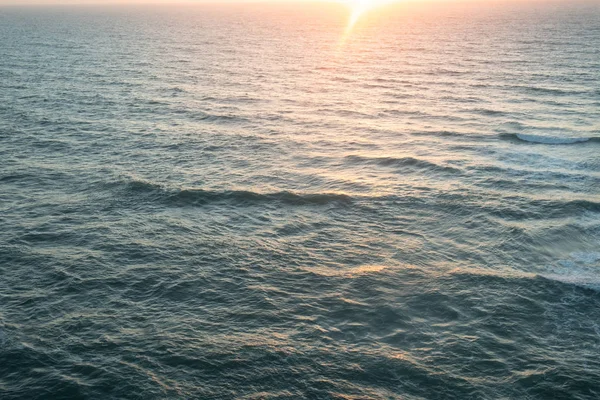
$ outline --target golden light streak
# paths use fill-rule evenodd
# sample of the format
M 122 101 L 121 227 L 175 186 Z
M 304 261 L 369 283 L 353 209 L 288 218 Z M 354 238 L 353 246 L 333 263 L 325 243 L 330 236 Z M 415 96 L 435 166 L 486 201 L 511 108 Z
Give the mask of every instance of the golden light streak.
M 343 47 L 361 17 L 367 12 L 375 8 L 396 2 L 401 0 L 338 0 L 342 3 L 348 6 L 351 11 L 344 33 L 339 45 L 339 50 Z
M 351 13 L 346 29 L 346 34 L 350 33 L 363 14 L 374 8 L 379 7 L 399 0 L 342 0 L 342 2 L 348 5 L 351 9 Z

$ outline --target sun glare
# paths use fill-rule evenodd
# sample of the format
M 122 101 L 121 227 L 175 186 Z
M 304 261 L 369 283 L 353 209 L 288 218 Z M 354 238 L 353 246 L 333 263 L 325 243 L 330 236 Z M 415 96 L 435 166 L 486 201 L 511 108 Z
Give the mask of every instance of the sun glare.
M 399 0 L 343 0 L 343 3 L 347 4 L 351 8 L 352 12 L 347 26 L 346 33 L 350 32 L 364 13 L 374 8 L 388 4 Z

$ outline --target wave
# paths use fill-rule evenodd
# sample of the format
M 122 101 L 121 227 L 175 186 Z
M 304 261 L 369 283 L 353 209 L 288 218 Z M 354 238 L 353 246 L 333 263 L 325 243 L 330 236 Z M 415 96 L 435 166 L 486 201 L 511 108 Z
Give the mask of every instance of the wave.
M 261 193 L 249 191 L 210 191 L 199 189 L 184 189 L 177 192 L 170 198 L 192 203 L 200 203 L 224 201 L 230 201 L 242 203 L 278 202 L 290 205 L 325 205 L 331 203 L 348 203 L 351 199 L 349 195 L 330 193 L 314 193 L 302 194 L 286 191 L 267 193 Z
M 154 200 L 162 201 L 171 205 L 184 206 L 196 206 L 217 203 L 255 204 L 262 203 L 277 203 L 296 206 L 309 205 L 348 204 L 353 201 L 349 195 L 337 193 L 298 193 L 287 191 L 265 193 L 243 190 L 208 190 L 196 188 L 172 188 L 146 181 L 134 179 L 129 181 L 121 181 L 108 184 L 110 188 L 124 191 L 130 195 L 135 195 L 137 200 L 142 196 L 150 197 Z
M 345 207 L 350 205 L 366 210 L 388 203 L 393 205 L 419 208 L 424 206 L 423 198 L 419 196 L 390 194 L 376 195 L 350 195 L 343 193 L 320 192 L 312 193 L 299 193 L 290 191 L 264 192 L 245 190 L 214 190 L 198 188 L 184 188 L 169 186 L 151 182 L 138 178 L 126 178 L 116 181 L 99 183 L 100 188 L 107 189 L 121 198 L 131 199 L 132 205 L 137 206 L 137 203 L 157 203 L 175 207 L 219 205 L 228 205 L 241 206 L 260 205 L 317 206 L 332 205 Z M 450 209 L 460 213 L 469 214 L 476 210 L 505 219 L 537 219 L 560 218 L 587 213 L 600 213 L 600 202 L 586 199 L 557 200 L 553 199 L 541 200 L 521 199 L 517 203 L 509 202 L 501 206 L 485 204 L 470 201 L 468 197 L 457 195 L 436 195 L 436 205 L 446 211 Z M 378 162 L 391 163 L 403 162 L 414 163 L 416 161 L 389 158 Z M 417 160 L 417 165 L 421 164 L 423 160 Z
M 13 175 L 10 175 L 0 176 L 0 183 L 9 183 L 17 181 L 21 181 L 32 177 L 32 175 L 28 174 L 17 174 Z
M 194 117 L 200 121 L 220 123 L 243 123 L 248 121 L 246 119 L 235 115 L 222 115 L 202 113 L 203 114 L 198 114 Z
M 345 156 L 345 160 L 350 163 L 357 164 L 369 164 L 390 167 L 414 167 L 419 169 L 432 170 L 443 172 L 459 172 L 459 169 L 452 167 L 439 165 L 429 161 L 412 157 L 369 157 L 354 155 Z
M 445 137 L 463 137 L 471 139 L 479 139 L 477 138 L 485 139 L 485 137 L 480 135 L 474 135 L 470 133 L 454 131 L 444 130 L 440 130 L 436 131 L 414 131 L 410 132 L 410 135 L 415 136 L 422 136 Z
M 577 200 L 534 200 L 530 201 L 526 204 L 514 204 L 501 207 L 491 207 L 484 205 L 480 207 L 490 214 L 505 219 L 540 219 L 563 218 L 586 213 L 600 213 L 600 202 L 591 201 L 589 200 L 579 199 Z
M 509 86 L 510 89 L 522 90 L 527 93 L 534 94 L 546 95 L 557 96 L 570 96 L 579 95 L 587 93 L 583 91 L 571 90 L 567 90 L 556 88 L 543 87 L 537 86 L 533 86 L 517 85 L 515 86 Z
M 234 114 L 215 114 L 204 111 L 196 110 L 191 110 L 187 108 L 171 108 L 170 111 L 172 114 L 184 116 L 194 121 L 200 121 L 212 123 L 232 124 L 236 124 L 245 123 L 249 122 L 247 118 Z
M 540 276 L 547 279 L 600 291 L 600 252 L 580 252 L 571 254 L 568 260 L 561 260 L 555 265 L 547 267 L 545 272 L 540 273 Z
M 558 145 L 563 144 L 570 144 L 583 143 L 592 141 L 596 142 L 600 142 L 600 137 L 575 137 L 553 136 L 542 135 L 528 134 L 517 133 L 513 134 L 502 134 L 501 137 L 509 139 L 516 140 L 515 139 L 531 143 L 540 144 Z
M 476 108 L 472 109 L 468 109 L 464 111 L 468 112 L 481 115 L 490 116 L 502 116 L 507 114 L 507 112 L 499 110 L 486 108 Z
M 544 267 L 537 271 L 525 271 L 508 267 L 502 267 L 495 269 L 460 267 L 446 271 L 449 275 L 457 277 L 462 277 L 471 281 L 479 277 L 483 279 L 498 278 L 506 283 L 512 280 L 525 280 L 524 284 L 533 279 L 541 278 L 547 280 L 597 291 L 600 291 L 600 270 L 598 269 L 600 260 L 600 253 L 572 253 L 569 260 L 562 260 L 552 265 Z

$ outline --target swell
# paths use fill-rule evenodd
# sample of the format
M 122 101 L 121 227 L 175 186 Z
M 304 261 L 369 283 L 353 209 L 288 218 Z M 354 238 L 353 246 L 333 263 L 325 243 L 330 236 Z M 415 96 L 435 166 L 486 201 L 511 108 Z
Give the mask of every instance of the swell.
M 406 167 L 423 170 L 443 172 L 460 172 L 460 170 L 452 167 L 439 165 L 435 163 L 425 160 L 412 157 L 370 157 L 355 155 L 350 155 L 345 157 L 345 161 L 350 164 L 362 164 L 375 165 L 387 167 Z
M 209 190 L 197 188 L 171 188 L 158 184 L 142 180 L 135 179 L 127 181 L 118 181 L 106 184 L 107 187 L 129 196 L 134 196 L 138 199 L 144 197 L 149 200 L 162 202 L 174 206 L 196 206 L 227 203 L 239 205 L 246 205 L 270 203 L 276 203 L 295 206 L 310 205 L 349 204 L 352 200 L 350 196 L 338 193 L 298 193 L 286 191 L 263 193 L 245 190 Z
M 529 220 L 545 220 L 572 217 L 586 213 L 600 213 L 600 202 L 585 199 L 565 200 L 529 200 L 526 198 L 522 198 L 516 201 L 508 201 L 502 205 L 482 205 L 478 207 L 488 214 L 507 220 L 516 220 L 520 221 Z
M 8 175 L 0 176 L 0 183 L 7 183 L 18 182 L 29 179 L 33 177 L 35 177 L 31 174 L 10 174 Z
M 558 145 L 566 145 L 590 142 L 600 142 L 600 137 L 591 136 L 587 137 L 571 137 L 553 136 L 529 134 L 517 133 L 504 133 L 500 134 L 500 138 L 507 140 L 520 141 L 537 144 Z
M 205 123 L 226 124 L 240 124 L 249 122 L 248 119 L 240 115 L 234 114 L 223 114 L 211 113 L 200 110 L 191 110 L 187 108 L 179 108 L 169 107 L 167 113 L 163 110 L 157 110 L 151 107 L 147 107 L 141 111 L 157 114 L 157 111 L 159 116 L 172 119 L 172 115 L 175 115 L 185 117 L 193 121 L 201 121 Z
M 571 96 L 582 95 L 588 92 L 576 90 L 569 90 L 536 86 L 520 85 L 516 85 L 514 86 L 506 86 L 510 89 L 520 90 L 526 93 L 534 95 L 560 96 Z
M 106 188 L 122 197 L 132 199 L 137 206 L 144 202 L 157 203 L 175 207 L 219 205 L 250 206 L 254 205 L 323 206 L 328 205 L 343 206 L 356 205 L 364 212 L 383 207 L 403 207 L 414 209 L 426 208 L 433 212 L 431 201 L 435 201 L 434 209 L 443 214 L 449 212 L 461 215 L 470 215 L 477 211 L 507 220 L 542 219 L 562 218 L 587 213 L 600 213 L 600 202 L 587 199 L 558 200 L 554 199 L 531 199 L 526 197 L 508 198 L 504 201 L 493 204 L 473 199 L 467 195 L 432 193 L 430 197 L 403 195 L 363 196 L 324 192 L 308 193 L 299 193 L 284 191 L 263 193 L 245 190 L 212 190 L 196 188 L 174 188 L 138 179 L 130 179 L 101 184 Z

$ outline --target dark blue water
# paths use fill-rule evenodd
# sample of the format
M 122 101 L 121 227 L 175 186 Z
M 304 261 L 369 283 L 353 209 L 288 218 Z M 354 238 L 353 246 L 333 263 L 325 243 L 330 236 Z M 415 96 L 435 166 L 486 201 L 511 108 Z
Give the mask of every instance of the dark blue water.
M 592 399 L 600 397 L 600 14 L 598 4 L 563 4 L 458 6 L 402 6 L 371 12 L 347 32 L 348 11 L 341 7 L 320 5 L 75 8 L 0 8 L 0 399 L 288 399 Z

